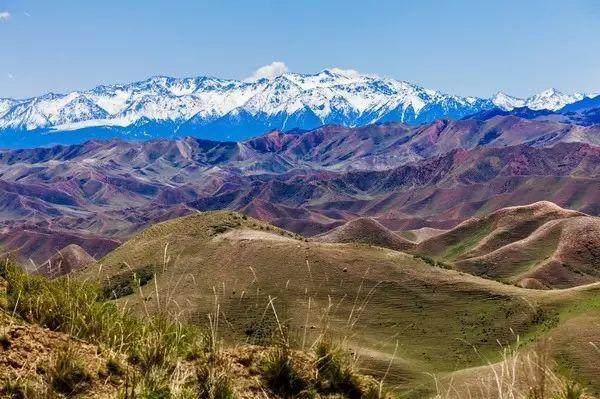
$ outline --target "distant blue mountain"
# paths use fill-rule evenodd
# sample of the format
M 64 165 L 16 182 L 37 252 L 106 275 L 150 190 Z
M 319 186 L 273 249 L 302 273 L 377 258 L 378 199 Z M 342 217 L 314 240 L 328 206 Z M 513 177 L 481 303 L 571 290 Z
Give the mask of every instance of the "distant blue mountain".
M 581 100 L 571 104 L 569 104 L 560 109 L 558 112 L 564 114 L 572 112 L 578 112 L 593 109 L 600 108 L 600 95 L 593 97 L 587 97 Z

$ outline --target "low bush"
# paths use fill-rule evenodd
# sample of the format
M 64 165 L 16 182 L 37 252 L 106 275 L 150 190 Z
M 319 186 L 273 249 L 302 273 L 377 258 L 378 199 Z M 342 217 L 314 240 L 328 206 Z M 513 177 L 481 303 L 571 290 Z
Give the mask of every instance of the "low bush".
M 40 383 L 41 382 L 31 379 L 19 379 L 15 378 L 7 380 L 5 384 L 0 389 L 0 396 L 3 397 L 13 399 L 50 399 L 54 396 L 45 390 Z
M 289 348 L 281 346 L 277 348 L 266 356 L 262 366 L 264 377 L 268 385 L 271 390 L 286 397 L 295 397 L 302 391 L 307 388 L 307 382 L 299 375 L 295 369 L 292 357 Z
M 51 384 L 55 391 L 67 395 L 74 395 L 85 391 L 90 385 L 92 378 L 90 374 L 86 369 L 83 361 L 78 355 L 75 350 L 70 347 L 66 347 L 56 353 L 57 354 L 47 371 Z
M 413 258 L 419 259 L 428 264 L 435 267 L 439 267 L 445 269 L 452 269 L 452 266 L 444 262 L 437 260 L 434 259 L 426 255 L 422 254 L 416 254 L 412 256 L 415 257 Z
M 100 289 L 95 285 L 66 278 L 49 280 L 44 277 L 27 274 L 15 265 L 4 265 L 3 273 L 8 283 L 8 306 L 26 320 L 36 323 L 55 331 L 60 331 L 91 342 L 109 347 L 128 354 L 140 360 L 146 369 L 153 365 L 162 365 L 178 356 L 185 356 L 192 350 L 197 350 L 198 341 L 203 341 L 203 336 L 199 328 L 170 320 L 164 314 L 141 320 L 126 310 L 119 310 L 113 303 L 105 301 Z
M 572 380 L 567 380 L 564 384 L 563 388 L 559 394 L 555 399 L 581 399 L 583 396 L 585 391 L 583 387 L 582 387 L 576 382 Z
M 197 393 L 199 399 L 233 399 L 238 398 L 233 387 L 233 382 L 227 369 L 226 360 L 217 353 L 208 357 L 207 361 L 200 364 L 197 369 Z
M 125 372 L 125 371 L 123 367 L 119 361 L 112 357 L 107 360 L 106 364 L 106 368 L 109 375 L 114 376 L 123 376 Z
M 322 386 L 322 389 L 344 394 L 351 398 L 360 398 L 363 392 L 354 369 L 354 365 L 344 350 L 330 339 L 324 338 L 317 343 L 315 350 L 316 358 L 316 366 L 318 373 L 318 378 Z
M 157 376 L 170 374 L 182 359 L 196 358 L 205 347 L 204 336 L 199 327 L 171 320 L 166 314 L 160 314 L 144 319 L 140 319 L 128 311 L 119 309 L 112 303 L 105 300 L 102 290 L 95 285 L 66 278 L 49 280 L 44 277 L 27 274 L 15 264 L 5 263 L 0 270 L 0 274 L 8 281 L 7 296 L 9 308 L 26 320 L 46 327 L 55 331 L 63 332 L 122 354 L 129 358 L 130 362 L 137 367 L 141 374 L 138 385 L 132 386 L 135 392 L 153 392 L 149 397 L 159 398 L 158 391 L 163 392 L 169 378 L 160 380 Z M 74 392 L 87 381 L 84 371 L 73 357 L 73 353 L 67 351 L 57 359 L 50 369 L 53 375 L 51 384 L 55 390 L 64 393 Z M 118 374 L 116 363 L 110 361 L 107 365 L 107 371 L 111 374 Z
M 130 270 L 113 276 L 104 283 L 102 287 L 102 294 L 103 298 L 108 300 L 112 299 L 116 299 L 136 293 L 136 289 L 145 285 L 152 280 L 155 274 L 155 267 L 151 265 L 134 270 Z

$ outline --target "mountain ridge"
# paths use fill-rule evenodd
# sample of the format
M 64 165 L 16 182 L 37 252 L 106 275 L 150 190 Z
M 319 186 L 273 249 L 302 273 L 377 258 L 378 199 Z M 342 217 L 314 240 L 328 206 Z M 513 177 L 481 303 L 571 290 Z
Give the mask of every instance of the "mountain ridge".
M 339 124 L 351 127 L 380 122 L 428 123 L 441 118 L 457 119 L 496 107 L 508 110 L 521 106 L 554 111 L 588 96 L 581 93 L 566 95 L 552 88 L 526 99 L 508 96 L 501 92 L 490 98 L 466 97 L 446 94 L 403 81 L 334 68 L 324 70 L 316 74 L 287 73 L 270 79 L 232 80 L 207 77 L 177 78 L 157 76 L 137 82 L 98 86 L 92 89 L 61 94 L 50 93 L 26 99 L 0 99 L 0 145 L 18 146 L 19 142 L 31 140 L 30 146 L 77 142 L 96 137 L 103 138 L 117 137 L 134 140 L 141 140 L 162 137 L 174 138 L 189 135 L 210 139 L 235 141 L 249 138 L 270 130 L 312 129 L 325 124 Z

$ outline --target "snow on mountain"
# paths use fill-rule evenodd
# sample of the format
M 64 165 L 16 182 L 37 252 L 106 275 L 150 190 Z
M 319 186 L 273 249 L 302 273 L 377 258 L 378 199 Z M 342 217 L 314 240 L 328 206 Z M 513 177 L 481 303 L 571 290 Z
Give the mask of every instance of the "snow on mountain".
M 158 76 L 134 83 L 99 86 L 90 90 L 65 94 L 51 94 L 23 100 L 0 99 L 0 130 L 23 131 L 41 130 L 51 133 L 93 128 L 100 129 L 124 128 L 128 130 L 113 134 L 158 137 L 165 135 L 192 135 L 215 139 L 240 139 L 260 134 L 269 129 L 309 129 L 324 124 L 362 125 L 377 122 L 397 121 L 412 124 L 426 123 L 441 118 L 457 119 L 496 106 L 506 109 L 525 106 L 535 109 L 559 109 L 565 105 L 584 98 L 583 94 L 566 95 L 551 89 L 526 99 L 520 99 L 500 92 L 490 99 L 448 95 L 403 81 L 362 74 L 355 71 L 332 68 L 310 75 L 286 72 L 272 76 L 241 81 L 207 77 L 177 78 Z
M 526 100 L 512 96 L 500 91 L 492 97 L 492 102 L 497 106 L 505 110 L 511 110 L 517 108 L 524 107 L 526 103 Z
M 589 95 L 577 92 L 573 94 L 565 94 L 555 89 L 550 88 L 525 99 L 510 96 L 502 92 L 499 92 L 491 99 L 494 104 L 499 107 L 506 110 L 511 110 L 515 108 L 526 107 L 535 110 L 546 110 L 555 111 L 560 109 L 567 105 L 591 96 Z
M 528 108 L 535 110 L 547 109 L 552 111 L 560 109 L 566 105 L 583 99 L 588 96 L 578 92 L 571 95 L 565 94 L 555 89 L 551 88 L 533 96 L 527 99 L 526 104 Z
M 1 117 L 7 112 L 15 105 L 19 102 L 17 100 L 9 99 L 1 99 L 0 97 L 0 117 Z

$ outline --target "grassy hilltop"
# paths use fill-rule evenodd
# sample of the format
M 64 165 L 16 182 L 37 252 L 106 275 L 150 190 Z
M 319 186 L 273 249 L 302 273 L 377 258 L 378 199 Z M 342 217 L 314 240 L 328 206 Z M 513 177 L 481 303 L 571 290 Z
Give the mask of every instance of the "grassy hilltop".
M 387 386 L 404 396 L 423 397 L 433 394 L 435 379 L 442 385 L 460 381 L 461 390 L 473 385 L 494 368 L 489 365 L 502 360 L 500 345 L 516 345 L 517 339 L 524 352 L 533 350 L 541 342 L 547 342 L 548 359 L 562 375 L 585 386 L 589 393 L 600 393 L 598 357 L 590 343 L 599 342 L 600 332 L 597 326 L 600 319 L 599 286 L 595 284 L 562 290 L 530 290 L 444 268 L 447 264 L 380 247 L 361 244 L 340 244 L 309 240 L 234 212 L 213 212 L 195 214 L 152 226 L 134 237 L 93 266 L 77 274 L 77 279 L 101 283 L 105 293 L 121 307 L 131 308 L 142 317 L 164 309 L 193 324 L 206 325 L 208 315 L 218 306 L 221 334 L 230 345 L 240 342 L 263 345 L 271 340 L 272 332 L 283 325 L 290 342 L 301 349 L 309 346 L 318 339 L 323 327 L 359 358 L 362 371 L 385 381 Z

